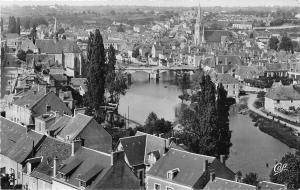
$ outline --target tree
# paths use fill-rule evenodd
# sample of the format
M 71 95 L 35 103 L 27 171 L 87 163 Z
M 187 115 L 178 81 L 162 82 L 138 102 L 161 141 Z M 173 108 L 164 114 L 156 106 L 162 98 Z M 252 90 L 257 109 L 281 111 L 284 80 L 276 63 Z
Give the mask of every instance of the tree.
M 207 155 L 216 156 L 217 154 L 216 143 L 216 136 L 215 136 L 217 124 L 216 100 L 215 96 L 216 92 L 214 83 L 211 81 L 210 76 L 206 75 L 207 76 L 202 76 L 202 80 L 200 83 L 200 89 L 196 93 L 192 95 L 191 102 L 191 106 L 183 110 L 180 122 L 183 126 L 183 133 L 179 136 L 186 146 L 187 145 L 190 151 Z
M 20 19 L 18 16 L 16 24 L 16 34 L 17 32 L 20 36 Z
M 132 57 L 137 58 L 139 55 L 139 48 L 135 48 L 132 53 Z
M 229 110 L 230 106 L 227 97 L 227 92 L 224 88 L 222 84 L 220 83 L 217 88 L 217 101 L 216 105 L 217 113 L 217 133 L 215 133 L 217 136 L 217 155 L 219 156 L 224 154 L 227 159 L 230 152 L 230 148 L 232 145 L 231 140 L 230 142 L 231 136 L 231 132 L 229 128 Z
M 153 112 L 151 112 L 148 116 L 145 123 L 146 127 L 148 125 L 154 125 L 155 121 L 159 120 L 158 119 L 157 115 Z
M 283 184 L 287 184 L 287 189 L 296 189 L 300 188 L 300 153 L 299 150 L 296 154 L 288 153 L 284 155 L 280 162 L 276 165 L 274 167 L 270 174 L 270 180 L 273 182 Z
M 104 121 L 104 117 L 103 110 L 100 109 L 104 104 L 105 83 L 106 73 L 105 58 L 105 54 L 102 36 L 101 35 L 99 29 L 96 29 L 95 34 L 91 34 L 89 38 L 87 50 L 87 63 L 88 67 L 87 86 L 88 90 L 84 98 L 85 99 L 84 103 L 87 107 L 86 114 L 90 115 L 94 115 L 95 118 L 100 122 Z
M 258 180 L 258 175 L 256 173 L 250 172 L 248 175 L 247 173 L 245 177 L 242 181 L 242 182 L 250 185 L 257 186 L 259 181 Z
M 114 47 L 111 45 L 108 50 L 107 57 L 107 69 L 106 84 L 106 88 L 109 93 L 109 102 L 117 104 L 119 103 L 120 95 L 125 95 L 126 91 L 128 87 L 127 84 L 127 80 L 123 72 L 121 71 L 115 71 L 116 58 L 115 51 Z
M 59 28 L 58 32 L 56 33 L 61 34 L 65 33 L 65 32 L 64 28 Z
M 189 100 L 189 96 L 190 97 L 188 93 L 187 94 L 187 89 L 189 89 L 191 85 L 190 76 L 188 73 L 184 73 L 180 79 L 179 81 L 179 85 L 181 89 L 182 93 L 182 95 L 179 95 L 179 97 L 182 101 L 182 103 L 185 99 L 186 101 Z
M 3 18 L 1 16 L 1 24 L 0 22 L 1 26 L 1 32 L 3 32 Z
M 269 48 L 277 51 L 278 50 L 278 46 L 279 40 L 278 41 L 277 37 L 271 37 L 269 40 Z
M 158 119 L 157 115 L 153 112 L 151 112 L 146 120 L 144 128 L 144 132 L 148 133 L 149 134 L 158 134 L 165 133 L 163 134 L 170 132 L 172 128 L 172 125 L 170 121 L 166 121 L 164 118 Z
M 125 32 L 125 30 L 123 26 L 123 24 L 120 24 L 117 29 L 117 32 Z
M 26 52 L 22 50 L 19 50 L 17 53 L 17 58 L 23 61 L 26 61 Z
M 37 31 L 35 26 L 34 25 L 31 31 L 29 36 L 30 36 L 34 44 L 35 44 L 35 43 L 37 36 Z
M 285 36 L 283 37 L 282 37 L 279 47 L 280 51 L 282 49 L 288 52 L 292 51 L 290 52 L 293 53 L 293 45 L 291 39 Z
M 10 16 L 12 17 L 9 17 L 8 29 L 8 33 L 16 33 L 17 28 L 16 24 L 16 20 L 14 16 Z

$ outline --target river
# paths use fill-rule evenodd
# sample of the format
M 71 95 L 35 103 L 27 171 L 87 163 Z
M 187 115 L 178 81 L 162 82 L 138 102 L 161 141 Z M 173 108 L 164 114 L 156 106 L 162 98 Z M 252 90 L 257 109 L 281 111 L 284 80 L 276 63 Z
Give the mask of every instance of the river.
M 269 174 L 276 160 L 280 160 L 282 156 L 288 152 L 293 152 L 293 150 L 278 140 L 260 131 L 258 128 L 254 127 L 254 124 L 248 115 L 232 114 L 230 117 L 230 128 L 232 131 L 232 136 L 231 141 L 233 145 L 231 148 L 229 158 L 225 164 L 235 172 L 240 171 L 244 174 L 251 172 L 256 172 L 260 179 L 268 179 Z M 171 121 L 175 120 L 175 108 L 180 102 L 178 97 L 181 93 L 174 81 L 175 77 L 174 73 L 161 73 L 159 84 L 154 80 L 148 81 L 148 74 L 142 72 L 138 72 L 132 75 L 132 84 L 125 95 L 121 97 L 120 102 L 119 112 L 124 115 L 127 115 L 129 110 L 129 118 L 143 124 L 145 121 L 149 113 L 153 111 L 159 116 Z M 270 167 L 265 167 L 267 162 Z

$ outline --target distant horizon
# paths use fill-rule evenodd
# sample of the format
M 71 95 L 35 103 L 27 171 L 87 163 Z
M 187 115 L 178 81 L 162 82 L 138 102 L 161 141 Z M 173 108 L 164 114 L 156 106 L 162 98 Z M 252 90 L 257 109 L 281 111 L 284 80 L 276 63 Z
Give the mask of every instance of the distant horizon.
M 93 6 L 135 6 L 158 7 L 194 7 L 199 5 L 199 1 L 202 7 L 279 7 L 300 7 L 300 0 L 269 0 L 265 1 L 259 0 L 254 0 L 250 1 L 246 0 L 208 0 L 210 1 L 198 0 L 84 0 L 86 1 L 80 0 L 61 0 L 63 1 L 55 0 L 1 0 L 1 7 L 13 6 L 16 5 L 21 7 L 24 6 L 33 6 L 37 5 L 44 6 L 58 5 L 62 6 L 66 5 L 67 6 L 80 6 L 84 7 Z

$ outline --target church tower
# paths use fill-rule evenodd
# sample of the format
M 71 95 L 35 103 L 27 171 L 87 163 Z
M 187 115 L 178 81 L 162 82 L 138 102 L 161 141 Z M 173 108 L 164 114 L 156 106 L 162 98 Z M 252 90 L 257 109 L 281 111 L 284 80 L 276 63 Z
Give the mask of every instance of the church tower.
M 204 41 L 204 27 L 202 22 L 200 2 L 199 4 L 198 11 L 195 25 L 194 38 L 194 42 L 196 46 L 197 44 L 197 46 L 203 43 Z

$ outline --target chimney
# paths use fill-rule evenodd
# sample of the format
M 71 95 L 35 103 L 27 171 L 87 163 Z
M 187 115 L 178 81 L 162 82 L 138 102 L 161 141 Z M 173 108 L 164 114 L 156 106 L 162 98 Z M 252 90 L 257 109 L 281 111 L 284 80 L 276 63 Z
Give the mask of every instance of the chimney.
M 225 165 L 225 155 L 220 155 L 220 162 Z
M 222 74 L 224 74 L 224 66 L 222 66 Z
M 235 174 L 235 181 L 238 182 L 239 182 L 239 178 L 238 174 Z
M 26 126 L 26 133 L 27 133 L 32 130 L 35 130 L 35 125 L 31 124 L 30 124 Z
M 53 177 L 55 177 L 57 172 L 57 161 L 58 159 L 56 155 L 53 160 Z
M 226 56 L 225 58 L 225 65 L 229 64 L 228 63 L 228 60 Z
M 117 161 L 122 160 L 124 160 L 125 156 L 125 155 L 124 151 L 115 151 L 117 152 L 112 152 L 111 155 L 111 166 L 115 165 L 117 162 Z
M 208 160 L 205 160 L 204 164 L 203 162 L 203 172 L 207 171 L 208 169 L 208 164 L 209 166 Z
M 74 156 L 76 152 L 82 145 L 84 141 L 84 139 L 76 139 L 71 142 L 72 149 L 71 156 Z
M 210 172 L 210 181 L 213 182 L 214 181 L 216 176 L 215 177 L 215 172 Z
M 217 55 L 216 57 L 216 61 L 215 65 L 218 65 L 219 63 L 219 59 Z

